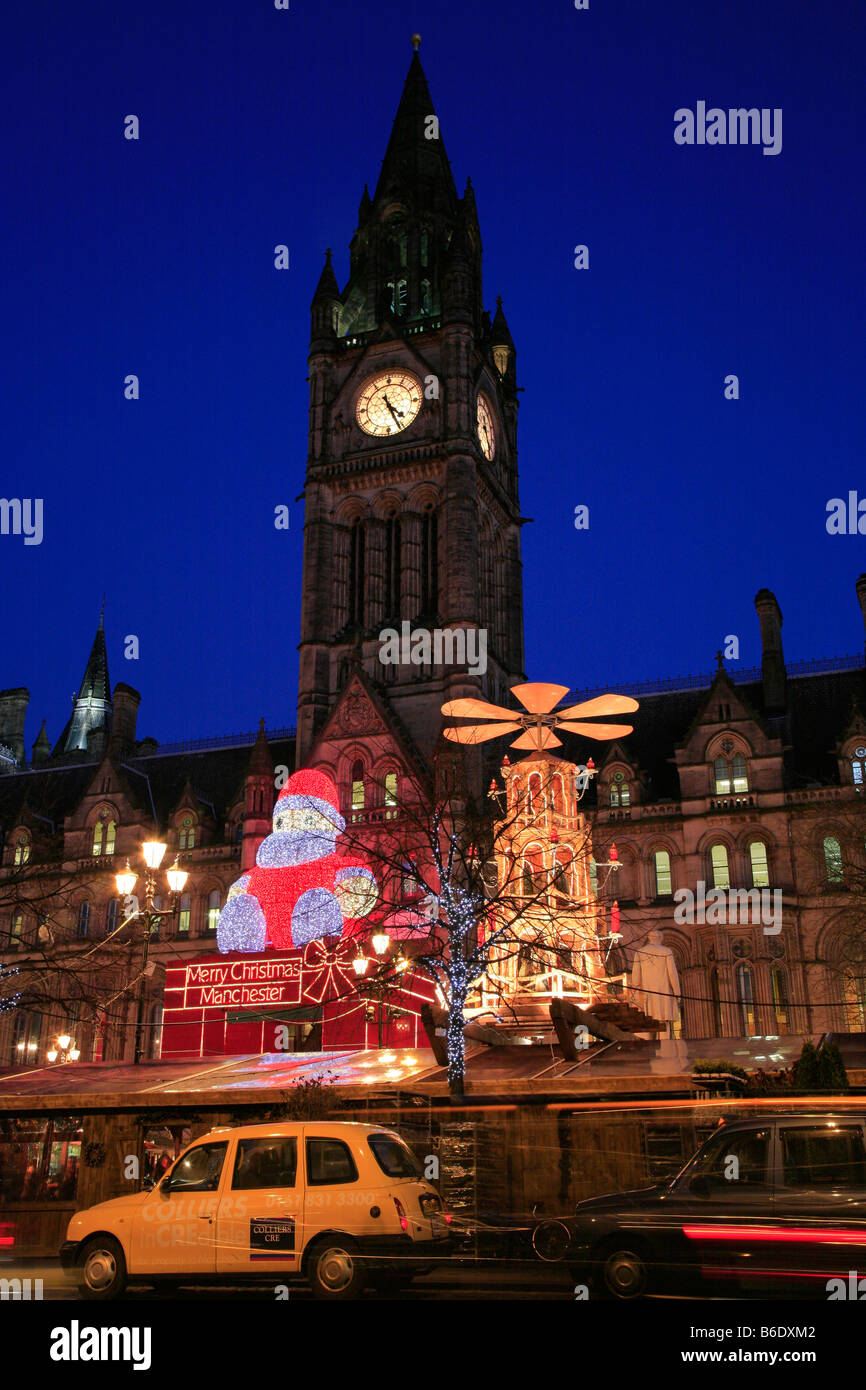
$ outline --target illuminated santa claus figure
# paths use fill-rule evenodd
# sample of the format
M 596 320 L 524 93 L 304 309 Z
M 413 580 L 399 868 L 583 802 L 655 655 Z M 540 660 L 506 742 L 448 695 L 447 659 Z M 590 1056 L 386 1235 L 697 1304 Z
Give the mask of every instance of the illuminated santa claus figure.
M 300 947 L 320 937 L 342 937 L 346 924 L 368 915 L 379 897 L 375 876 L 367 865 L 335 852 L 336 839 L 345 829 L 345 822 L 339 811 L 336 786 L 330 776 L 320 771 L 304 770 L 292 775 L 280 792 L 273 813 L 273 833 L 265 838 L 257 850 L 256 866 L 232 885 L 217 925 L 217 942 L 220 952 L 258 952 L 269 946 L 279 950 Z

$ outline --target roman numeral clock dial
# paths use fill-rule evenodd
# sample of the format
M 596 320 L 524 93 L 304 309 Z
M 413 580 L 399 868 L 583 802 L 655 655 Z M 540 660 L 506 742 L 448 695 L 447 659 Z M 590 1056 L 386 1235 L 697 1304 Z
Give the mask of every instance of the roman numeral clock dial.
M 356 418 L 361 429 L 369 435 L 380 437 L 395 435 L 408 427 L 418 415 L 422 402 L 422 384 L 412 373 L 396 370 L 376 374 L 363 385 L 356 404 Z

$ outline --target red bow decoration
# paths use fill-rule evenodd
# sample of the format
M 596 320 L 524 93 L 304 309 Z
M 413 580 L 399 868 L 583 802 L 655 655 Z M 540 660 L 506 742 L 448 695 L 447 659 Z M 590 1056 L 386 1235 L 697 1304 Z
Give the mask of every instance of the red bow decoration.
M 318 971 L 304 990 L 304 997 L 321 1004 L 325 997 L 347 992 L 353 988 L 354 983 L 353 976 L 348 973 L 357 948 L 350 940 L 339 940 L 332 946 L 327 943 L 335 938 L 318 938 L 309 942 L 304 950 L 303 963 L 305 969 Z

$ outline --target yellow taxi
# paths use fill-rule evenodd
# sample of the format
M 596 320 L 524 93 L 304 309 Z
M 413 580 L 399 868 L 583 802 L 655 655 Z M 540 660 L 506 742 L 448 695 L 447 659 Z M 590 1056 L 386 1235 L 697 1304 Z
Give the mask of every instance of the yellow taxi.
M 82 1297 L 103 1300 L 119 1297 L 129 1281 L 172 1285 L 306 1279 L 318 1299 L 355 1299 L 370 1280 L 380 1288 L 407 1281 L 449 1253 L 449 1222 L 436 1189 L 424 1179 L 419 1161 L 398 1133 L 362 1123 L 309 1121 L 260 1124 L 214 1130 L 193 1142 L 152 1190 L 119 1197 L 78 1212 L 71 1219 L 60 1255 L 63 1268 L 76 1279 Z

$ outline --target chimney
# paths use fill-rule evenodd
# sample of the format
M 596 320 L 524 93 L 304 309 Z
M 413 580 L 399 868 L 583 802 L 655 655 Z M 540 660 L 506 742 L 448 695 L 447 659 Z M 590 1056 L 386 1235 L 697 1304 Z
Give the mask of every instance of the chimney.
M 108 751 L 114 756 L 128 756 L 134 749 L 136 737 L 137 713 L 141 698 L 140 693 L 125 683 L 121 682 L 114 687 L 113 699 L 112 728 Z
M 25 718 L 30 696 L 29 690 L 25 688 L 15 688 L 0 691 L 0 743 L 9 747 L 19 763 L 23 763 L 25 759 L 24 730 Z
M 762 647 L 762 682 L 765 714 L 772 715 L 784 712 L 786 705 L 786 671 L 784 663 L 781 632 L 782 624 L 782 614 L 775 596 L 772 592 L 765 588 L 758 592 L 754 600 L 760 623 Z

